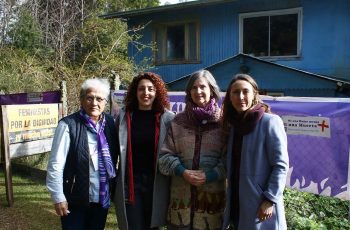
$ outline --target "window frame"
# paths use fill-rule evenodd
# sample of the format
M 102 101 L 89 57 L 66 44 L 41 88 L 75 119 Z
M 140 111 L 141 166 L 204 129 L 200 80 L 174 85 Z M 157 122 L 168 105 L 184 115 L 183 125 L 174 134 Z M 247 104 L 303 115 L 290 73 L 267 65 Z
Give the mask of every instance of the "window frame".
M 294 8 L 278 10 L 263 11 L 259 12 L 243 13 L 239 14 L 239 53 L 243 53 L 243 25 L 244 19 L 249 18 L 259 17 L 266 16 L 268 17 L 280 15 L 297 14 L 298 21 L 297 24 L 297 53 L 296 55 L 274 56 L 270 56 L 270 45 L 271 47 L 270 38 L 270 19 L 269 22 L 269 39 L 268 50 L 269 54 L 266 56 L 257 56 L 258 58 L 267 59 L 292 59 L 299 58 L 301 55 L 302 33 L 302 23 L 303 11 L 302 7 L 296 7 L 298 8 Z
M 284 92 L 280 91 L 267 91 L 266 94 L 268 96 L 277 97 L 281 97 L 285 96 Z
M 161 23 L 155 23 L 153 27 L 152 38 L 155 48 L 153 51 L 153 63 L 156 65 L 179 64 L 187 64 L 200 63 L 200 27 L 199 20 L 184 20 L 186 21 L 181 21 Z M 171 26 L 177 26 L 182 24 L 184 27 L 184 34 L 185 38 L 184 43 L 185 43 L 184 48 L 185 48 L 184 53 L 185 58 L 174 60 L 168 60 L 167 57 L 167 28 Z M 189 24 L 194 23 L 196 31 L 195 30 L 196 38 L 196 56 L 195 60 L 189 60 L 190 56 L 189 49 L 190 51 L 189 42 Z M 159 30 L 163 37 L 161 41 L 161 59 L 160 62 L 157 58 L 158 54 L 157 33 Z

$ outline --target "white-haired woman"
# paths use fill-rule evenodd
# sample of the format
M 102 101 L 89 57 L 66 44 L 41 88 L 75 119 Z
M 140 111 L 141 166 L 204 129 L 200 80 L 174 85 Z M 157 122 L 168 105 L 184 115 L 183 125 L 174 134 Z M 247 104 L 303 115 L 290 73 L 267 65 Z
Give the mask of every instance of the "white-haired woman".
M 112 180 L 116 175 L 116 158 L 115 133 L 114 122 L 112 117 L 103 112 L 107 102 L 110 88 L 109 83 L 106 79 L 88 79 L 81 85 L 80 98 L 81 110 L 60 120 L 56 129 L 48 164 L 47 173 L 47 187 L 54 203 L 56 213 L 61 217 L 62 229 L 104 229 L 110 201 L 110 189 L 113 188 Z
M 214 78 L 210 72 L 206 70 L 201 70 L 192 74 L 187 84 L 185 101 L 186 105 L 185 111 L 176 115 L 169 128 L 167 136 L 159 157 L 159 169 L 161 173 L 171 177 L 170 194 L 170 199 L 168 208 L 167 225 L 167 230 L 179 229 L 183 230 L 198 229 L 220 229 L 222 224 L 223 213 L 225 201 L 225 187 L 224 183 L 225 173 L 222 160 L 224 151 L 224 141 L 221 129 L 219 124 L 220 114 L 220 110 L 217 103 L 220 98 L 219 88 Z

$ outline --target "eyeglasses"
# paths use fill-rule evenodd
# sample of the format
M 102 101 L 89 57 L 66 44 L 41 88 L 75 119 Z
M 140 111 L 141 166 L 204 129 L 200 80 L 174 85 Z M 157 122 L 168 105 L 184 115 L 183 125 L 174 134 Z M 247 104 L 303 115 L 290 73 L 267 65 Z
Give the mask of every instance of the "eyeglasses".
M 85 100 L 89 103 L 91 103 L 96 99 L 97 102 L 100 103 L 104 101 L 108 102 L 107 101 L 107 99 L 101 97 L 95 96 L 89 96 L 85 97 Z

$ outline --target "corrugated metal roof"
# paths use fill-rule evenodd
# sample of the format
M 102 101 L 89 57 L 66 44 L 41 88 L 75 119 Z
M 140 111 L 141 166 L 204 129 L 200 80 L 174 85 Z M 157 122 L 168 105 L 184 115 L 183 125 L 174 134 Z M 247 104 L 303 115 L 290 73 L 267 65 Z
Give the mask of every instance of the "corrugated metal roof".
M 188 8 L 200 7 L 209 5 L 220 4 L 224 3 L 238 1 L 236 0 L 200 0 L 196 1 L 193 1 L 180 3 L 176 4 L 159 6 L 133 10 L 120 12 L 115 12 L 102 15 L 98 16 L 105 19 L 116 18 L 129 18 L 137 16 L 150 14 L 154 13 L 170 11 L 179 10 L 183 9 Z

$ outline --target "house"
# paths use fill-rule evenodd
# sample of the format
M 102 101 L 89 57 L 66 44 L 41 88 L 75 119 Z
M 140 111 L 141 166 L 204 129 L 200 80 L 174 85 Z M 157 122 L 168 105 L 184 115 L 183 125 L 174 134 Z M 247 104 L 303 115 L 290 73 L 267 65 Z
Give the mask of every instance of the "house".
M 142 64 L 147 59 L 152 66 L 149 70 L 160 74 L 171 90 L 183 90 L 189 75 L 193 72 L 200 69 L 207 69 L 213 72 L 222 90 L 226 90 L 227 85 L 233 75 L 239 72 L 250 73 L 257 81 L 264 93 L 276 95 L 295 96 L 350 97 L 350 0 L 336 0 L 330 1 L 320 0 L 200 0 L 170 5 L 106 14 L 102 18 L 121 18 L 126 20 L 130 29 L 145 26 L 140 32 L 143 36 L 138 42 L 144 44 L 155 44 L 157 49 L 141 49 L 131 42 L 129 46 L 129 56 L 134 59 L 137 64 Z

